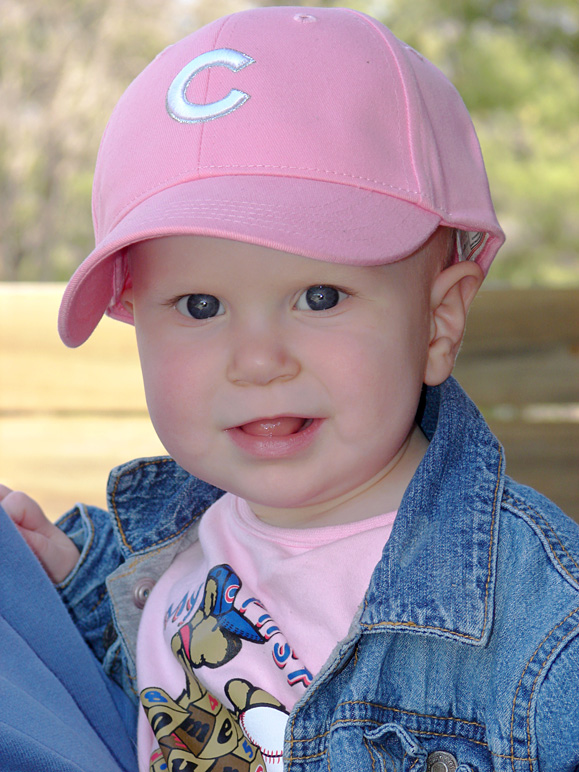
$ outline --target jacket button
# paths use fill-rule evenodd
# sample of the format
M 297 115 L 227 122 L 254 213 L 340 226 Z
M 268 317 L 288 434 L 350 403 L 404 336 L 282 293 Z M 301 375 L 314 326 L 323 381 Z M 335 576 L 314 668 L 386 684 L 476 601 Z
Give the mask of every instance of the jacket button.
M 142 578 L 135 586 L 133 592 L 133 600 L 136 607 L 140 609 L 143 609 L 152 589 L 153 589 L 155 582 L 149 578 Z
M 430 753 L 427 759 L 427 772 L 455 772 L 458 767 L 458 763 L 455 757 L 451 753 L 443 751 L 435 751 L 437 752 Z

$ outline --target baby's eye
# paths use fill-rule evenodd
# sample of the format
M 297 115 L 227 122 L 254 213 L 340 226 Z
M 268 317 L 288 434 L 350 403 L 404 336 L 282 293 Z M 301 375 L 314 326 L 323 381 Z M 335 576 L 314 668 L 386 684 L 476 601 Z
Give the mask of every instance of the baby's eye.
M 326 285 L 316 285 L 309 288 L 302 293 L 297 302 L 295 307 L 299 310 L 310 310 L 317 311 L 328 310 L 336 306 L 342 300 L 347 297 L 346 293 L 332 286 Z
M 175 306 L 180 313 L 198 320 L 208 319 L 224 313 L 224 309 L 219 299 L 212 295 L 208 294 L 191 294 L 183 297 L 178 300 Z

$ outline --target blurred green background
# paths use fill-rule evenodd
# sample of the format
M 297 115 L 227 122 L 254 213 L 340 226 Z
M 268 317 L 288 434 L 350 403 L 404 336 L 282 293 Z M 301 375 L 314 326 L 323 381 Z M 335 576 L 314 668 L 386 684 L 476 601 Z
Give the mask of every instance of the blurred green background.
M 165 46 L 218 16 L 260 4 L 223 0 L 0 0 L 0 281 L 64 281 L 93 247 L 89 191 L 100 137 L 112 108 L 129 81 Z M 498 216 L 509 238 L 491 270 L 490 282 L 519 287 L 534 285 L 579 286 L 579 2 L 570 0 L 353 0 L 351 6 L 375 16 L 440 67 L 459 89 L 473 117 L 483 148 Z M 313 4 L 331 6 L 331 1 Z

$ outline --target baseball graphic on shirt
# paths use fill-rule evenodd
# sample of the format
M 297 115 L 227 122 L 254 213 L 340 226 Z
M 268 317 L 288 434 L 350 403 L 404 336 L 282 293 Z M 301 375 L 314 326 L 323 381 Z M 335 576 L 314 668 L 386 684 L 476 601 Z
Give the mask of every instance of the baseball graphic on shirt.
M 260 749 L 268 772 L 279 772 L 283 765 L 283 750 L 285 729 L 288 717 L 287 713 L 279 708 L 267 705 L 258 705 L 247 709 L 240 714 L 239 721 L 242 729 L 248 740 Z

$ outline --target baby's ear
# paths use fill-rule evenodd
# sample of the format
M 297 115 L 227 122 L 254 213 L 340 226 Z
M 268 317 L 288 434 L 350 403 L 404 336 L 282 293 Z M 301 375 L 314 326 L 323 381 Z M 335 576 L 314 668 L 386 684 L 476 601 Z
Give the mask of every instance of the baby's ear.
M 476 262 L 462 262 L 453 265 L 440 272 L 432 284 L 430 299 L 431 317 L 431 336 L 424 378 L 426 385 L 437 385 L 443 382 L 452 372 L 465 330 L 466 320 L 469 308 L 484 278 L 483 271 Z

